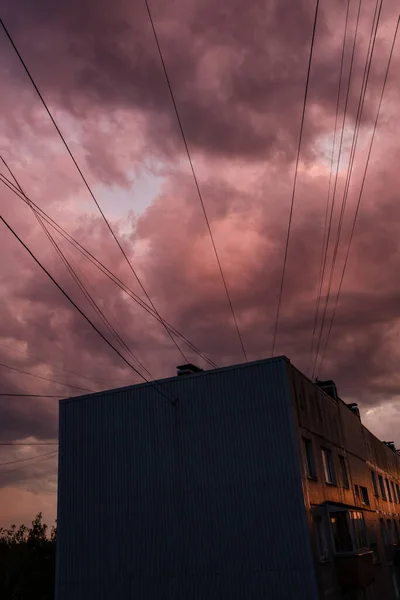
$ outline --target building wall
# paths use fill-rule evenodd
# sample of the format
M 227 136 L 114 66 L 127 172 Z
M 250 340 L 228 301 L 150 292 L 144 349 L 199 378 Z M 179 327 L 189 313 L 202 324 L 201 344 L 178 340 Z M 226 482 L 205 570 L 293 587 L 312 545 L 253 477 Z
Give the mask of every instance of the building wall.
M 298 438 L 294 424 L 286 359 L 281 358 L 166 380 L 156 386 L 142 385 L 64 401 L 60 405 L 57 571 L 56 600 L 197 599 L 236 600 L 265 598 L 307 600 L 317 599 L 315 573 L 304 503 Z M 157 389 L 179 402 L 174 407 Z
M 394 567 L 391 560 L 391 545 L 400 542 L 400 498 L 396 485 L 400 485 L 400 457 L 379 440 L 363 426 L 361 421 L 340 399 L 333 400 L 291 365 L 289 369 L 294 411 L 297 422 L 299 447 L 302 454 L 302 470 L 304 495 L 321 597 L 330 600 L 342 599 L 342 592 L 337 581 L 333 543 L 329 520 L 328 505 L 341 505 L 362 511 L 366 526 L 368 546 L 377 545 L 376 550 L 379 558 L 374 565 L 375 581 L 364 597 L 389 600 L 397 598 L 393 581 Z M 332 485 L 326 482 L 322 457 L 322 447 L 331 451 L 336 475 L 336 484 Z M 310 478 L 307 472 L 307 463 L 304 438 L 311 440 L 315 459 L 316 479 Z M 322 559 L 316 521 L 322 516 L 328 548 L 328 557 Z M 387 529 L 390 521 L 394 539 L 385 540 L 381 528 L 382 518 Z M 348 489 L 344 484 L 339 456 L 343 457 L 347 469 L 349 484 Z M 379 484 L 379 475 L 383 477 L 387 500 L 383 499 Z M 371 473 L 375 473 L 379 495 L 375 494 Z M 362 500 L 361 486 L 367 490 L 367 503 Z M 386 481 L 390 484 L 392 501 L 389 500 Z M 357 496 L 356 485 L 360 489 Z M 395 491 L 393 495 L 392 481 Z

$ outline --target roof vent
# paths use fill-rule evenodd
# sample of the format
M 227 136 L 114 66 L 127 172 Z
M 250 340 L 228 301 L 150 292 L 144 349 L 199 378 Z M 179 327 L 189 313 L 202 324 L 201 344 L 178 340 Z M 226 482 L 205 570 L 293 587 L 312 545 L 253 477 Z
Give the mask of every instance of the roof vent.
M 203 371 L 204 370 L 194 365 L 189 363 L 190 364 L 180 365 L 182 366 L 177 366 L 177 372 L 178 376 L 188 375 L 198 373 Z
M 347 404 L 348 408 L 355 414 L 360 418 L 360 412 L 357 403 L 349 403 L 351 404 Z
M 332 380 L 323 381 L 319 381 L 317 378 L 314 383 L 320 388 L 328 395 L 334 399 L 337 400 L 338 397 L 336 385 Z
M 396 447 L 393 441 L 389 441 L 389 442 L 384 441 L 383 443 L 394 452 L 396 453 Z

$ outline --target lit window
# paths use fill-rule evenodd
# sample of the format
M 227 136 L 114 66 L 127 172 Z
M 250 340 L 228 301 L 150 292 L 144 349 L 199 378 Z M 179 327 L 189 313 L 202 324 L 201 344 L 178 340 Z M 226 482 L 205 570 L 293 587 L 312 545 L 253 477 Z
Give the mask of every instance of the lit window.
M 385 488 L 384 481 L 381 475 L 378 476 L 378 477 L 380 489 L 381 490 L 381 494 L 382 498 L 386 500 L 386 492 Z
M 392 502 L 392 498 L 390 486 L 388 479 L 385 479 L 386 483 L 388 494 L 389 501 Z
M 363 504 L 368 505 L 369 505 L 369 501 L 368 490 L 366 487 L 360 486 L 360 490 L 361 494 L 360 493 L 362 500 Z
M 349 482 L 347 470 L 346 463 L 344 456 L 340 455 L 339 454 L 339 459 L 341 467 L 343 487 L 348 488 L 349 488 Z
M 364 514 L 360 511 L 353 511 L 339 510 L 330 512 L 330 519 L 334 543 L 335 553 L 351 553 L 368 548 Z
M 303 438 L 304 449 L 305 453 L 306 460 L 307 476 L 313 479 L 317 478 L 314 456 L 313 447 L 312 441 L 307 438 Z
M 336 485 L 336 479 L 334 467 L 332 454 L 329 449 L 322 448 L 322 454 L 323 462 L 325 477 L 326 482 L 331 484 Z
M 379 492 L 377 484 L 376 476 L 374 471 L 371 471 L 371 477 L 373 485 L 374 491 L 375 496 L 379 497 Z
M 355 548 L 358 550 L 363 549 L 367 547 L 367 540 L 365 523 L 363 513 L 359 511 L 350 511 L 349 513 L 354 535 Z

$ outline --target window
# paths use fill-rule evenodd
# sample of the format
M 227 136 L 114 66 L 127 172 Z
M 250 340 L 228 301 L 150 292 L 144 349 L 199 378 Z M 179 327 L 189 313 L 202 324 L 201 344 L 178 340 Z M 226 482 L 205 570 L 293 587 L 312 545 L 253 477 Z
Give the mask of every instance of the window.
M 370 548 L 373 554 L 373 561 L 375 564 L 380 562 L 377 543 L 371 543 L 370 546 Z
M 396 483 L 397 499 L 397 500 L 400 504 L 400 489 L 398 484 Z
M 330 519 L 334 544 L 335 553 L 351 553 L 368 547 L 364 517 L 362 511 L 351 511 L 339 510 L 330 513 Z
M 393 545 L 395 542 L 395 536 L 394 532 L 393 521 L 390 519 L 387 520 L 387 524 L 388 538 L 389 544 Z
M 369 505 L 369 501 L 368 490 L 366 487 L 360 486 L 360 490 L 361 494 L 360 493 L 362 500 L 363 504 L 368 505 Z
M 396 499 L 396 493 L 395 486 L 393 481 L 389 482 L 391 483 L 392 492 L 393 502 L 394 502 L 398 501 Z
M 355 493 L 356 497 L 360 497 L 360 492 L 359 487 L 356 483 L 354 487 L 355 489 Z
M 366 548 L 368 546 L 367 541 L 366 530 L 364 518 L 362 511 L 350 511 L 349 515 L 351 521 L 354 534 L 355 549 L 358 550 Z
M 325 476 L 325 480 L 328 484 L 336 485 L 336 477 L 335 473 L 333 460 L 332 453 L 329 449 L 322 448 L 322 456 Z
M 371 471 L 371 477 L 374 490 L 374 495 L 378 497 L 379 497 L 379 491 L 378 489 L 376 475 L 374 471 Z
M 313 479 L 317 479 L 317 476 L 315 464 L 313 448 L 313 445 L 311 440 L 307 438 L 303 438 L 304 449 L 305 453 L 306 460 L 307 476 Z
M 385 546 L 388 546 L 389 544 L 388 537 L 388 533 L 386 527 L 385 521 L 382 519 L 380 519 L 380 523 L 382 539 Z
M 317 541 L 318 555 L 320 561 L 326 561 L 328 558 L 328 545 L 325 526 L 323 518 L 319 514 L 313 518 L 315 525 L 316 529 Z
M 388 479 L 385 479 L 386 483 L 388 494 L 389 501 L 392 502 L 392 498 L 390 486 Z
M 393 521 L 395 534 L 395 543 L 398 544 L 400 540 L 399 535 L 399 531 L 398 524 L 397 520 L 394 519 Z
M 352 539 L 351 538 L 347 516 L 347 514 L 344 510 L 343 512 L 338 512 L 332 513 L 330 518 L 335 550 L 336 553 L 344 553 L 353 551 Z
M 378 476 L 378 477 L 380 489 L 381 491 L 381 495 L 384 500 L 386 500 L 386 492 L 384 483 L 383 479 L 381 475 Z
M 342 479 L 343 487 L 348 488 L 349 488 L 349 482 L 347 470 L 346 463 L 344 456 L 340 455 L 339 454 L 340 467 L 341 465 Z

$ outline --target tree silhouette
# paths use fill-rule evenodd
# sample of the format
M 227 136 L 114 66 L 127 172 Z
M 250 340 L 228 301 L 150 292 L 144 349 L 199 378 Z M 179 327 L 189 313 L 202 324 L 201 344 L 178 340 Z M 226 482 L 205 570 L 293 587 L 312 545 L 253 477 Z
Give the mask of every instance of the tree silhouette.
M 0 600 L 52 600 L 54 596 L 56 527 L 51 528 L 48 536 L 48 526 L 42 522 L 42 513 L 39 513 L 32 522 L 32 527 L 22 525 L 18 528 L 13 524 L 10 529 L 0 528 Z

